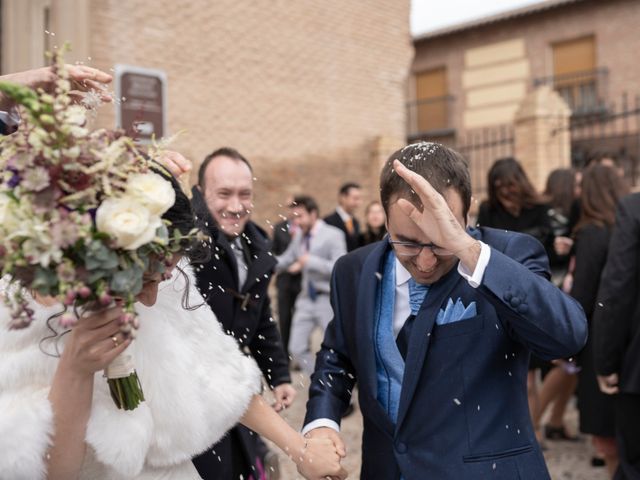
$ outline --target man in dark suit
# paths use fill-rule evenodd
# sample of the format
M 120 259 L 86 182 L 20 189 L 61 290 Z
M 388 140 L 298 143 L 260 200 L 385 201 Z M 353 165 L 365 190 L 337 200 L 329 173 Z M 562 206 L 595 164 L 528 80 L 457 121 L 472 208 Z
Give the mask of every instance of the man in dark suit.
M 359 246 L 360 226 L 358 221 L 354 216 L 362 201 L 362 194 L 360 184 L 349 182 L 342 185 L 339 191 L 338 205 L 332 214 L 324 218 L 325 223 L 338 228 L 344 232 L 348 252 L 354 250 Z
M 361 478 L 395 480 L 521 479 L 526 480 L 550 479 L 537 442 L 528 409 L 526 382 L 530 351 L 546 359 L 570 357 L 586 343 L 587 323 L 580 305 L 549 282 L 548 260 L 541 244 L 531 236 L 485 228 L 465 229 L 471 198 L 470 178 L 466 161 L 456 152 L 442 145 L 422 143 L 405 147 L 393 154 L 381 173 L 381 200 L 387 214 L 388 238 L 352 252 L 338 260 L 333 273 L 331 291 L 334 318 L 327 329 L 311 384 L 303 433 L 328 437 L 339 443 L 339 422 L 357 380 L 359 384 L 359 403 L 364 419 Z
M 275 396 L 277 410 L 290 405 L 296 394 L 290 382 L 288 363 L 276 324 L 273 320 L 267 289 L 276 264 L 266 233 L 250 220 L 253 197 L 253 173 L 249 163 L 236 149 L 222 148 L 208 155 L 200 167 L 197 186 L 193 188 L 193 202 L 194 210 L 212 238 L 212 260 L 196 268 L 197 284 L 224 329 L 236 338 L 241 348 L 251 354 L 262 371 Z M 222 441 L 194 459 L 194 463 L 203 479 L 220 480 L 256 477 L 259 466 L 256 465 L 257 435 L 238 425 Z
M 616 480 L 640 480 L 640 274 L 640 192 L 624 198 L 620 203 L 609 247 L 608 257 L 601 279 L 596 310 L 594 314 L 594 355 L 600 388 L 604 393 L 617 394 L 616 405 L 616 427 L 620 464 L 615 476 Z
M 287 354 L 289 354 L 288 345 L 295 302 L 301 290 L 301 272 L 291 273 L 285 270 L 277 274 L 276 281 L 278 309 L 278 318 L 283 345 Z M 274 228 L 272 244 L 272 252 L 276 255 L 281 255 L 286 249 L 291 241 L 291 234 L 295 226 L 292 221 L 290 201 L 288 202 L 289 214 L 287 219 L 275 225 Z

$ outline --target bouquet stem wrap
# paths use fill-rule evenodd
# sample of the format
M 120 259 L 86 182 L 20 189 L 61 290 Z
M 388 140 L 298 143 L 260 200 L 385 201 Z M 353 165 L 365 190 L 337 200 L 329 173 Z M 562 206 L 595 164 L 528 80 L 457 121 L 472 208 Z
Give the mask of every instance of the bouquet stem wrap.
M 119 409 L 132 410 L 136 408 L 141 402 L 145 400 L 143 391 L 131 357 L 126 351 L 117 356 L 113 361 L 104 371 L 104 375 L 107 379 L 111 395 L 116 405 Z

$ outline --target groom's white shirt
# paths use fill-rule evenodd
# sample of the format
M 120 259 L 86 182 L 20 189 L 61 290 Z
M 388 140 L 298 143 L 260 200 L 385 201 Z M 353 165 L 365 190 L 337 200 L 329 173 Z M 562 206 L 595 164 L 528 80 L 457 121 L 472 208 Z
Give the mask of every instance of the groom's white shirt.
M 396 258 L 395 263 L 396 285 L 395 290 L 393 330 L 396 337 L 410 314 L 409 291 L 408 283 L 411 275 Z M 459 274 L 466 279 L 471 287 L 476 288 L 480 285 L 491 256 L 491 248 L 486 244 L 480 241 L 481 247 L 481 251 L 474 271 L 470 272 L 459 261 L 457 269 Z M 340 428 L 336 422 L 330 419 L 324 418 L 319 418 L 305 425 L 302 430 L 303 435 L 316 428 L 325 427 L 331 428 L 339 432 Z

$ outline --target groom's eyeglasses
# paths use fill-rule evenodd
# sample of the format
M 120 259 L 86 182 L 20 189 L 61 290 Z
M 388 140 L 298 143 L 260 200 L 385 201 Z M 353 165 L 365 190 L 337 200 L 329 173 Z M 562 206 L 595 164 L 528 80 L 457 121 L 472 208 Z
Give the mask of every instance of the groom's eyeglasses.
M 419 243 L 407 241 L 397 241 L 389 240 L 389 242 L 398 256 L 407 257 L 413 257 L 419 255 L 423 248 L 429 248 L 435 256 L 453 256 L 453 253 L 432 243 Z

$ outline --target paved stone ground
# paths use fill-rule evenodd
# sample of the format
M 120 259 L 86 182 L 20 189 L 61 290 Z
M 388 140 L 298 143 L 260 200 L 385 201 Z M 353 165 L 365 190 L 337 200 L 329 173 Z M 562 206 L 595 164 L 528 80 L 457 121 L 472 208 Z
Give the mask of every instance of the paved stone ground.
M 577 442 L 548 442 L 548 449 L 545 453 L 546 460 L 553 480 L 608 480 L 605 468 L 594 468 L 590 466 L 591 450 L 589 441 L 586 437 Z M 342 421 L 342 435 L 347 445 L 348 455 L 343 463 L 350 475 L 350 479 L 355 480 L 359 479 L 361 444 L 362 419 L 359 411 L 356 407 L 356 412 Z M 284 418 L 295 428 L 301 428 L 304 416 L 307 394 L 308 380 L 299 372 L 294 372 L 293 377 L 299 395 L 292 407 L 283 414 Z M 280 453 L 280 480 L 297 480 L 302 478 L 296 471 L 294 464 Z M 577 412 L 573 406 L 567 415 L 567 423 L 570 431 L 575 432 L 577 428 Z

